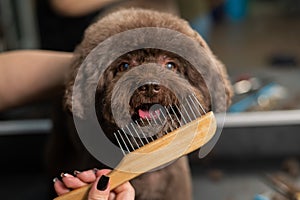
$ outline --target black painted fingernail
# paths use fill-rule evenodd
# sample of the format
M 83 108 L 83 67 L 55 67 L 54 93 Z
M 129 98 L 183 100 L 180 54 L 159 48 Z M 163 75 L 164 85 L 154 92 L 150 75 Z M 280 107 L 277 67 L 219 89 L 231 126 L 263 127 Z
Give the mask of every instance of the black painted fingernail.
M 97 174 L 98 169 L 96 168 L 93 169 L 94 174 Z
M 109 177 L 108 177 L 104 175 L 102 175 L 99 180 L 97 184 L 97 189 L 101 191 L 102 191 L 106 190 L 109 182 Z
M 67 173 L 61 173 L 60 176 L 62 178 L 67 177 L 71 177 L 73 176 Z
M 60 175 L 61 178 L 65 177 L 65 173 L 63 171 Z
M 79 173 L 82 173 L 80 171 L 76 170 L 75 169 L 73 173 L 76 177 Z

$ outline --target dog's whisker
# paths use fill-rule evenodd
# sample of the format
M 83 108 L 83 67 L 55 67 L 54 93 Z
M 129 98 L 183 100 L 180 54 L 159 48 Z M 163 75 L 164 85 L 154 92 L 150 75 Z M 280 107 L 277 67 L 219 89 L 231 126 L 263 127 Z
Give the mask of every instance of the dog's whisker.
M 134 131 L 142 144 L 143 145 L 145 145 L 140 136 L 133 124 L 132 122 L 131 125 L 134 130 Z
M 126 127 L 133 140 L 137 146 L 139 149 L 140 147 L 133 134 L 127 124 Z
M 139 128 L 141 132 L 147 143 L 149 143 L 149 141 L 142 129 L 138 123 L 136 119 L 135 123 Z
M 195 100 L 198 104 L 204 113 L 205 115 L 206 113 L 206 112 L 202 105 L 198 100 L 194 93 L 191 95 L 193 96 Z
M 123 137 L 122 136 L 122 135 L 118 129 L 117 133 L 118 131 L 119 135 L 122 140 L 124 145 L 128 152 L 130 152 L 130 151 L 127 145 L 126 144 L 126 143 Z M 123 146 L 120 145 L 120 147 L 122 150 L 123 152 Z M 117 138 L 117 140 L 118 140 L 118 139 Z M 130 141 L 129 140 L 129 142 L 130 142 Z
M 200 118 L 202 115 L 200 111 L 199 110 L 198 108 L 197 110 L 197 106 L 191 96 L 191 94 L 189 97 L 192 103 L 195 108 L 195 109 L 192 110 L 196 110 L 199 115 Z
M 124 134 L 127 139 L 127 140 L 129 143 L 132 149 L 135 150 L 134 146 L 133 145 L 127 135 L 123 128 L 121 128 L 124 133 Z

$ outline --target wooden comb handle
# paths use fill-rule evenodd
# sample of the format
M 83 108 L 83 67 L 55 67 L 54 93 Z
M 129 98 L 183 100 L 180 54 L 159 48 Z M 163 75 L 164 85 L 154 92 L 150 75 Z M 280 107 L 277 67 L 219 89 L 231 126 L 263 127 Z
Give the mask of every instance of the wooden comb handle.
M 123 183 L 132 179 L 140 175 L 141 174 L 135 173 L 129 173 L 121 171 L 115 170 L 113 171 L 111 171 L 107 176 L 111 177 L 110 178 L 110 189 L 112 190 Z M 81 187 L 66 194 L 61 196 L 56 197 L 54 200 L 86 200 L 87 198 L 88 193 L 92 184 L 89 184 L 89 185 Z
M 216 120 L 212 111 L 203 116 L 177 129 L 158 139 L 153 141 L 126 155 L 115 169 L 107 175 L 110 177 L 110 188 L 113 189 L 125 182 L 130 180 L 148 171 L 174 160 L 195 150 L 198 149 L 209 141 L 214 135 L 216 128 Z M 59 197 L 55 198 L 55 200 L 85 200 L 87 196 L 90 186 L 88 186 L 82 187 Z

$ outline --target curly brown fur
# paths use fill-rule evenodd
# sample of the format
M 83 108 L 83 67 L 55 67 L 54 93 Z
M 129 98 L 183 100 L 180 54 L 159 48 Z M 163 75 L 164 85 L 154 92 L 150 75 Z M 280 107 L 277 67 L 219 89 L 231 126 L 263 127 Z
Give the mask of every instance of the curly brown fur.
M 134 74 L 135 66 L 154 63 L 158 66 L 162 66 L 157 70 L 161 70 L 159 87 L 155 84 L 149 84 L 141 87 L 134 91 L 128 105 L 120 92 L 113 97 L 119 100 L 121 108 L 129 107 L 129 114 L 133 117 L 138 115 L 137 108 L 144 104 L 151 104 L 156 103 L 164 105 L 178 104 L 178 98 L 165 86 L 172 82 L 181 91 L 191 92 L 195 93 L 198 99 L 207 111 L 212 109 L 212 104 L 219 99 L 225 103 L 217 104 L 216 110 L 225 111 L 227 105 L 229 105 L 232 93 L 226 70 L 219 60 L 217 60 L 201 36 L 190 27 L 187 22 L 173 15 L 154 11 L 139 9 L 125 9 L 110 14 L 92 25 L 86 30 L 84 38 L 82 42 L 77 48 L 75 52 L 75 59 L 73 65 L 73 73 L 69 75 L 69 80 L 66 85 L 65 102 L 65 107 L 72 112 L 75 108 L 78 113 L 74 112 L 73 114 L 83 118 L 84 105 L 78 104 L 72 104 L 72 98 L 84 98 L 73 93 L 75 78 L 81 79 L 88 77 L 95 76 L 93 71 L 87 71 L 83 74 L 77 74 L 79 68 L 85 59 L 96 46 L 110 37 L 119 33 L 129 30 L 146 27 L 157 27 L 170 29 L 181 33 L 187 36 L 197 43 L 203 50 L 205 54 L 198 55 L 199 59 L 210 60 L 205 65 L 203 76 L 209 76 L 203 78 L 193 66 L 189 62 L 173 53 L 166 51 L 154 49 L 142 49 L 130 52 L 121 56 L 110 65 L 99 80 L 96 94 L 95 105 L 98 119 L 105 129 L 105 133 L 111 138 L 112 133 L 119 128 L 116 124 L 111 109 L 111 100 L 114 94 L 112 92 L 113 88 L 118 91 L 122 90 L 115 85 L 126 73 L 131 72 L 130 76 L 136 77 L 138 82 L 158 75 L 150 71 L 142 74 Z M 173 200 L 191 199 L 191 179 L 187 159 L 183 157 L 170 165 L 160 170 L 145 174 L 133 180 L 132 182 L 136 190 L 136 199 L 149 200 L 157 199 L 164 200 L 174 199 Z M 52 157 L 51 166 L 57 170 L 63 170 L 67 171 L 75 169 L 84 169 L 94 167 L 105 167 L 90 155 L 84 148 L 76 134 L 72 118 L 68 117 L 69 122 L 68 125 L 72 130 L 62 138 L 62 135 L 55 139 L 61 138 L 59 143 L 52 149 L 52 155 L 60 155 L 61 160 L 54 156 Z M 214 64 L 221 70 L 217 72 L 223 83 L 225 91 L 219 88 L 213 75 L 212 70 Z M 165 70 L 165 65 L 171 61 L 175 66 L 172 70 Z M 213 98 L 209 95 L 208 86 L 213 88 L 214 93 Z M 124 69 L 123 63 L 128 63 L 131 69 Z M 82 94 L 85 98 L 95 98 L 95 96 L 90 96 Z M 175 125 L 170 123 L 166 128 L 166 130 Z M 125 109 L 120 109 L 121 114 L 128 111 Z M 91 86 L 87 84 L 84 90 L 88 90 Z M 63 149 L 63 151 L 57 153 L 56 149 Z M 62 162 L 63 158 L 68 159 L 67 162 Z M 62 147 L 67 146 L 68 150 Z

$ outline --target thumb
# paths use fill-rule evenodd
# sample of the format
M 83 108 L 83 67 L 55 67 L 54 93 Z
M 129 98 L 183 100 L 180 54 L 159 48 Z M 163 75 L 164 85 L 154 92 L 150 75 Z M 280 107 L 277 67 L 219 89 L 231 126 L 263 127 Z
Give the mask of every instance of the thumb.
M 89 200 L 108 200 L 109 195 L 110 191 L 109 186 L 109 177 L 103 175 L 100 177 L 98 177 L 92 186 L 89 192 L 88 199 Z

